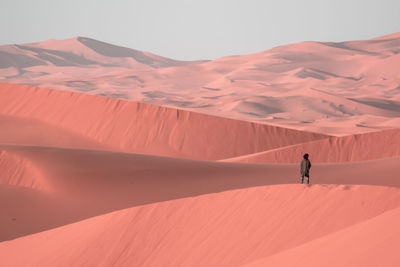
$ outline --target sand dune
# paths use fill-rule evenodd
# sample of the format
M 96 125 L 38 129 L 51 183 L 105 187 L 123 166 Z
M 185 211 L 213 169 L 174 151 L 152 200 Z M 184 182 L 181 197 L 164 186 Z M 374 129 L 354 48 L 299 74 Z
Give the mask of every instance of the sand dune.
M 394 129 L 375 132 L 339 137 L 330 137 L 325 139 L 298 144 L 243 156 L 227 159 L 224 161 L 237 162 L 268 163 L 297 163 L 303 154 L 308 153 L 312 155 L 312 162 L 346 162 L 370 160 L 398 156 L 400 156 L 400 129 Z
M 0 244 L 0 253 L 5 265 L 40 265 L 45 266 L 71 264 L 76 265 L 109 265 L 130 266 L 134 265 L 149 266 L 161 265 L 176 266 L 236 266 L 250 262 L 319 238 L 329 232 L 342 230 L 379 215 L 399 203 L 398 190 L 384 188 L 350 187 L 347 191 L 342 188 L 317 186 L 309 188 L 292 185 L 292 186 L 263 187 L 246 190 L 225 192 L 220 194 L 205 195 L 200 197 L 176 200 L 136 207 L 100 216 L 66 226 Z M 383 203 L 377 207 L 375 202 L 384 194 L 392 201 Z M 322 210 L 310 197 L 325 200 L 326 206 Z M 396 251 L 386 253 L 386 258 L 396 259 Z M 292 201 L 276 202 L 281 196 L 287 197 Z M 270 218 L 285 218 L 280 225 Z M 22 249 L 24 257 L 12 257 Z M 305 258 L 306 253 L 300 254 L 306 259 L 317 253 L 314 247 L 314 253 Z M 335 221 L 336 216 L 344 219 Z M 348 205 L 349 200 L 353 205 Z M 339 209 L 337 204 L 342 204 Z
M 0 256 L 5 265 L 37 265 L 48 266 L 68 263 L 77 265 L 84 264 L 158 265 L 164 263 L 168 265 L 199 266 L 235 265 L 249 262 L 299 245 L 374 217 L 400 205 L 399 183 L 397 174 L 400 170 L 400 158 L 396 158 L 360 163 L 332 165 L 317 165 L 312 187 L 289 184 L 296 182 L 297 165 L 264 165 L 195 161 L 111 152 L 3 145 L 1 149 L 12 155 L 30 160 L 45 175 L 41 178 L 48 188 L 32 190 L 17 188 L 2 187 L 5 208 L 10 211 L 4 214 L 2 229 L 8 229 L 1 240 L 38 232 L 40 233 L 0 244 Z M 17 202 L 10 207 L 9 203 L 12 198 L 30 201 L 30 214 L 26 212 L 27 206 Z M 24 257 L 14 258 L 16 251 L 34 245 L 34 249 L 24 249 Z M 105 215 L 101 214 L 127 207 L 132 208 Z M 67 226 L 44 232 L 40 231 L 66 224 Z M 73 224 L 69 223 L 96 216 L 101 216 Z M 109 253 L 99 253 L 99 245 Z M 368 185 L 390 185 L 395 187 L 373 186 Z M 25 179 L 14 175 L 21 182 Z M 86 252 L 82 255 L 82 246 Z M 121 254 L 124 246 L 127 250 Z
M 27 116 L 0 115 L 0 123 L 1 127 L 0 134 L 0 144 L 21 144 L 26 145 L 49 146 L 63 147 L 80 148 L 103 150 L 111 150 L 111 147 L 100 143 L 91 138 L 79 134 L 66 128 L 63 128 L 57 125 L 44 122 L 38 119 L 34 119 Z
M 243 264 L 302 244 L 373 217 L 400 206 L 399 186 L 400 157 L 355 163 L 323 164 L 313 166 L 312 186 L 293 185 L 297 180 L 297 165 L 261 165 L 187 160 L 104 151 L 13 145 L 2 145 L 0 161 L 3 203 L 2 226 L 2 240 L 22 238 L 0 244 L 0 253 L 3 264 L 20 266 L 29 264 L 47 266 L 62 264 L 110 264 L 114 262 L 123 265 L 157 265 L 163 262 L 172 265 L 194 266 L 205 265 L 211 266 Z M 24 257 L 14 257 L 16 250 L 36 244 L 33 250 L 24 249 Z M 98 244 L 110 252 L 95 256 L 98 251 Z M 100 215 L 124 208 L 130 209 L 106 215 Z M 80 250 L 83 246 L 87 252 L 83 257 Z M 102 216 L 84 221 L 80 221 L 97 215 Z M 123 246 L 129 250 L 121 255 Z M 41 170 L 36 175 L 31 169 Z M 67 226 L 43 232 L 62 225 Z M 22 237 L 34 233 L 38 233 L 32 236 Z M 29 165 L 19 164 L 28 161 Z
M 398 228 L 398 222 L 400 215 L 400 209 L 396 208 L 374 218 L 326 236 L 298 247 L 261 260 L 258 260 L 246 266 L 326 266 L 384 266 L 393 267 L 398 266 L 399 256 L 397 252 L 399 245 L 400 234 Z
M 369 132 L 393 127 L 391 120 L 400 116 L 400 82 L 397 71 L 400 61 L 400 39 L 398 33 L 381 38 L 367 40 L 336 43 L 328 42 L 305 42 L 278 47 L 255 54 L 222 58 L 210 61 L 181 62 L 165 58 L 148 53 L 121 47 L 82 37 L 63 40 L 51 40 L 40 43 L 4 46 L 0 47 L 0 79 L 5 82 L 25 84 L 69 91 L 76 91 L 179 108 L 236 119 L 263 122 L 296 129 L 339 135 Z
M 52 39 L 41 43 L 34 43 L 22 45 L 11 45 L 3 46 L 1 50 L 2 67 L 14 67 L 20 69 L 27 67 L 40 66 L 44 66 L 50 64 L 56 67 L 67 66 L 86 66 L 123 67 L 147 70 L 155 68 L 194 64 L 198 62 L 191 62 L 179 61 L 158 56 L 150 53 L 117 46 L 92 39 L 82 37 L 78 37 L 61 41 Z
M 309 133 L 272 126 L 223 118 L 181 110 L 96 96 L 86 95 L 78 93 L 56 91 L 47 89 L 16 85 L 0 84 L 0 113 L 9 116 L 26 117 L 49 124 L 48 128 L 54 128 L 60 131 L 72 132 L 74 139 L 64 145 L 59 142 L 63 141 L 58 133 L 46 141 L 47 146 L 53 137 L 56 146 L 80 146 L 84 141 L 77 141 L 78 135 L 84 139 L 91 139 L 90 146 L 82 146 L 89 148 L 95 147 L 93 143 L 100 143 L 104 147 L 111 147 L 118 151 L 163 155 L 186 158 L 211 160 L 228 158 L 232 157 L 323 138 L 327 137 L 320 134 Z M 39 144 L 33 138 L 31 142 L 25 142 L 20 144 Z
M 226 57 L 211 61 L 183 62 L 82 37 L 65 40 L 0 47 L 0 78 L 7 83 L 0 83 L 0 246 L 0 266 L 308 266 L 398 266 L 400 190 L 400 81 L 398 75 L 400 44 L 399 33 L 375 39 L 338 43 L 307 42 L 279 47 L 252 55 Z M 299 185 L 299 161 L 305 152 L 312 154 L 311 185 Z

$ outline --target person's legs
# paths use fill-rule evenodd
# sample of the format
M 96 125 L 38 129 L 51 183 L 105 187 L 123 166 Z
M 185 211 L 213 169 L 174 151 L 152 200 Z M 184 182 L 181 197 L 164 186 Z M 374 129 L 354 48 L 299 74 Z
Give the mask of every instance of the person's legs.
M 309 184 L 309 179 L 310 179 L 308 175 L 307 177 L 307 184 Z
M 301 176 L 301 184 L 303 184 L 304 178 L 304 176 Z

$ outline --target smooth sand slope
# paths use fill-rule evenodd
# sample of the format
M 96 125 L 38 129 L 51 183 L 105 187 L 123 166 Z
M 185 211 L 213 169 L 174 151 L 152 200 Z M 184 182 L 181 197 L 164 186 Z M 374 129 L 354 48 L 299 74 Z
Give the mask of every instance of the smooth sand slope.
M 45 207 L 54 211 L 53 218 L 48 221 L 49 215 L 37 216 L 33 209 L 47 214 L 47 210 L 41 211 L 42 207 L 33 205 L 29 207 L 31 217 L 14 220 L 10 218 L 4 221 L 11 227 L 18 226 L 15 232 L 7 227 L 3 227 L 2 240 L 49 228 L 110 211 L 133 206 L 179 198 L 219 192 L 228 190 L 273 184 L 289 184 L 297 182 L 297 165 L 258 165 L 194 161 L 115 152 L 8 145 L 2 145 L 0 163 L 2 173 L 0 177 L 5 190 L 15 190 L 9 185 L 26 188 L 15 193 L 24 196 L 25 192 L 40 193 L 40 204 L 46 199 L 56 199 L 56 203 L 51 201 Z M 399 167 L 399 158 L 392 158 L 370 162 L 336 165 L 338 164 L 316 165 L 313 171 L 313 184 L 342 184 L 381 185 L 398 187 L 400 183 L 397 178 Z M 14 209 L 16 218 L 24 214 Z M 2 202 L 6 209 L 10 203 Z M 55 216 L 60 213 L 65 215 Z M 76 208 L 79 202 L 79 209 Z
M 324 252 L 332 258 L 341 258 L 336 252 L 342 252 L 345 260 L 370 262 L 372 264 L 347 265 L 336 266 L 375 266 L 377 262 L 398 262 L 399 258 L 395 249 L 399 244 L 398 236 L 395 235 L 397 228 L 379 229 L 388 225 L 379 223 L 373 229 L 377 232 L 365 231 L 364 222 L 372 218 L 378 219 L 399 204 L 399 191 L 391 188 L 359 186 L 347 188 L 322 186 L 315 185 L 310 188 L 294 185 L 288 186 L 268 186 L 181 199 L 135 207 L 107 214 L 62 227 L 10 241 L 0 243 L 0 254 L 4 265 L 31 266 L 85 265 L 108 266 L 112 265 L 123 266 L 236 266 L 249 263 L 318 239 L 330 233 L 350 228 L 352 232 L 368 233 L 372 238 L 355 239 L 351 234 L 322 246 L 315 246 L 310 250 L 304 250 L 295 256 L 302 259 L 301 264 L 293 266 L 306 266 Z M 392 247 L 385 251 L 381 250 L 379 241 L 379 233 L 384 237 L 390 236 Z M 377 254 L 371 253 L 362 255 L 362 260 L 356 253 L 368 244 L 372 251 L 379 250 Z M 341 248 L 333 251 L 325 250 L 328 245 Z M 325 205 L 323 209 L 317 204 L 316 199 L 324 201 Z M 398 221 L 398 216 L 392 216 L 385 222 Z M 286 197 L 287 201 L 282 201 L 282 197 Z M 277 266 L 264 264 L 259 266 Z
M 115 150 L 120 151 L 162 155 L 186 158 L 211 160 L 228 158 L 262 151 L 273 148 L 296 144 L 327 137 L 325 135 L 310 133 L 273 126 L 223 118 L 170 108 L 77 93 L 57 91 L 34 87 L 6 84 L 0 84 L 0 111 L 3 116 L 21 117 L 47 124 L 58 131 L 55 146 L 79 146 L 78 141 L 73 140 L 64 145 L 59 137 L 62 131 L 74 134 L 74 138 L 78 135 L 85 139 L 92 139 L 89 148 L 93 147 L 95 142 L 102 144 L 102 147 L 111 147 Z M 23 142 L 20 144 L 38 144 L 34 142 Z M 33 131 L 37 132 L 39 128 L 32 127 Z M 4 138 L 18 138 L 13 135 Z M 24 136 L 30 136 L 28 132 L 24 132 Z M 82 148 L 88 148 L 84 144 Z M 21 121 L 25 128 L 25 123 Z M 4 143 L 14 143 L 14 141 Z
M 396 124 L 400 124 L 400 80 L 397 70 L 400 66 L 400 34 L 394 34 L 389 36 L 368 40 L 336 43 L 328 42 L 305 42 L 282 46 L 258 53 L 249 55 L 225 57 L 210 61 L 181 62 L 161 57 L 148 53 L 104 43 L 96 40 L 81 37 L 64 40 L 51 40 L 40 43 L 0 46 L 0 79 L 5 82 L 34 85 L 48 88 L 87 93 L 193 110 L 193 111 L 249 121 L 256 121 L 298 129 L 303 129 L 327 134 L 342 135 L 367 132 L 391 128 Z
M 317 165 L 312 186 L 295 185 L 297 165 L 258 165 L 194 161 L 101 151 L 2 145 L 2 162 L 9 157 L 23 159 L 32 164 L 25 168 L 38 168 L 40 173 L 29 171 L 30 176 L 25 176 L 23 171 L 17 172 L 8 183 L 17 187 L 2 186 L 3 211 L 2 240 L 38 232 L 123 208 L 129 208 L 55 229 L 0 244 L 1 261 L 6 265 L 30 266 L 78 265 L 136 265 L 155 266 L 164 264 L 172 266 L 216 266 L 221 265 L 236 266 L 289 249 L 365 221 L 400 206 L 400 196 L 398 174 L 400 170 L 400 158 L 394 158 L 362 163 Z M 396 260 L 397 254 L 389 252 L 389 256 Z M 24 168 L 21 163 L 14 168 Z M 2 169 L 7 170 L 8 163 Z M 35 185 L 28 178 L 34 179 Z M 22 253 L 23 257 L 14 256 Z
M 398 221 L 400 217 L 400 209 L 396 208 L 377 217 L 359 224 L 329 235 L 293 249 L 279 253 L 271 257 L 256 261 L 246 266 L 283 266 L 281 267 L 297 266 L 382 266 L 394 267 L 399 265 L 399 257 L 388 257 L 388 255 L 395 255 L 398 251 L 400 234 L 398 226 Z M 317 256 L 306 257 L 310 252 Z

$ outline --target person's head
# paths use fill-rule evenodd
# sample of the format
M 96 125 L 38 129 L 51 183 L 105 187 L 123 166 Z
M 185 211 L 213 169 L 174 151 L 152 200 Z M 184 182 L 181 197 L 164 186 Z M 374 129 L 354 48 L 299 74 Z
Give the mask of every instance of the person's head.
M 303 157 L 304 159 L 308 159 L 309 158 L 309 154 L 307 153 L 303 155 Z

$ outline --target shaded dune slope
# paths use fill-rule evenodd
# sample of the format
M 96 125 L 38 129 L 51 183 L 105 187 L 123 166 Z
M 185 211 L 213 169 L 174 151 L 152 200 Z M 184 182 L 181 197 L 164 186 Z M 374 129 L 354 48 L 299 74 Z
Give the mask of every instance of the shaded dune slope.
M 107 150 L 112 150 L 112 147 L 99 143 L 92 139 L 79 134 L 66 128 L 44 122 L 38 119 L 34 119 L 29 116 L 17 117 L 19 116 L 0 115 L 0 144 L 10 144 L 31 145 L 44 146 L 65 147 L 86 149 Z
M 153 154 L 185 158 L 215 160 L 258 152 L 265 150 L 309 141 L 327 137 L 324 135 L 293 130 L 272 126 L 223 118 L 176 109 L 97 96 L 69 92 L 65 92 L 27 86 L 4 84 L 3 82 L 0 86 L 0 114 L 6 116 L 25 117 L 43 122 L 68 131 L 88 139 L 92 139 L 92 143 L 100 143 L 104 147 L 111 147 L 115 150 L 129 152 Z
M 195 64 L 203 62 L 201 61 L 179 61 L 155 55 L 151 53 L 118 46 L 106 43 L 89 38 L 81 37 L 77 37 L 65 40 L 57 40 L 51 39 L 44 42 L 19 45 L 9 45 L 0 47 L 0 60 L 1 58 L 0 68 L 8 68 L 13 67 L 19 69 L 20 73 L 23 73 L 23 68 L 30 67 L 51 65 L 58 67 L 85 67 L 89 66 L 94 67 L 132 67 L 139 70 L 147 70 L 153 68 L 159 68 Z
M 324 139 L 290 146 L 242 156 L 225 160 L 227 161 L 236 162 L 269 163 L 297 163 L 304 153 L 310 153 L 313 162 L 346 162 L 370 160 L 396 156 L 400 156 L 400 129 L 392 129 L 375 132 L 339 137 L 331 137 Z

